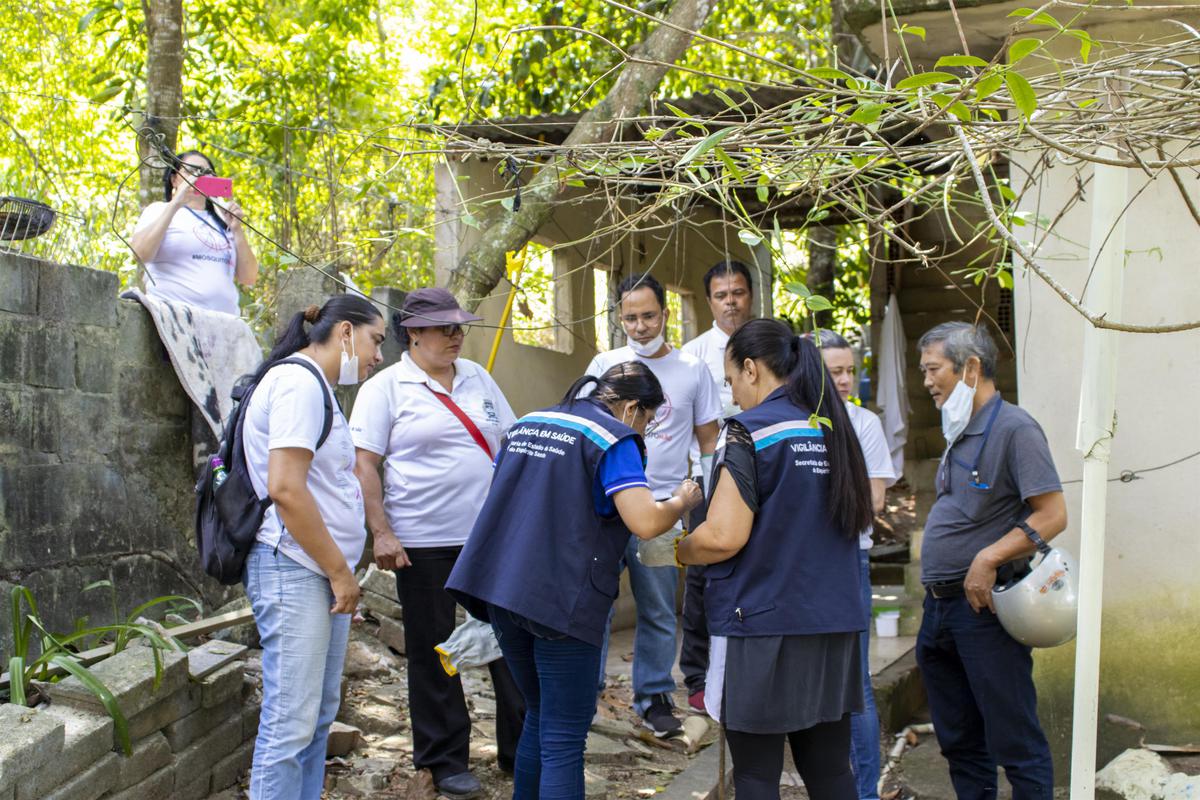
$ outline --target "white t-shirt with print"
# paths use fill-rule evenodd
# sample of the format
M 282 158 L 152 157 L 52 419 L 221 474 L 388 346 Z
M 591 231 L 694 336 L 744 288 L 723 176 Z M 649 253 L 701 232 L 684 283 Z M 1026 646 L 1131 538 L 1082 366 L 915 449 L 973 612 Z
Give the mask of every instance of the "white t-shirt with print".
M 661 358 L 646 358 L 636 355 L 630 347 L 626 346 L 595 355 L 585 374 L 599 376 L 616 364 L 629 361 L 640 361 L 650 368 L 661 383 L 666 400 L 656 414 L 657 428 L 646 437 L 647 455 L 647 476 L 650 489 L 656 499 L 667 499 L 688 473 L 689 450 L 695 427 L 720 419 L 722 410 L 720 395 L 708 367 L 700 359 L 674 348 Z
M 845 405 L 864 456 L 868 478 L 873 479 L 884 479 L 885 485 L 890 486 L 896 481 L 890 450 L 883 432 L 882 424 L 878 416 L 870 410 L 848 401 Z M 871 549 L 873 527 L 868 527 L 860 536 L 860 549 Z
M 322 377 L 320 384 L 315 376 L 297 363 L 272 367 L 255 389 L 246 412 L 243 431 L 246 462 L 253 487 L 260 497 L 267 497 L 269 450 L 299 447 L 314 453 L 306 481 L 330 535 L 345 558 L 348 567 L 353 570 L 362 555 L 366 538 L 364 509 L 361 486 L 354 472 L 355 452 L 347 422 L 334 398 L 331 385 Z M 287 532 L 276 507 L 272 505 L 266 513 L 256 538 L 316 573 L 325 573 Z M 332 404 L 333 418 L 329 436 L 319 449 L 315 449 L 324 422 L 324 401 L 321 393 L 327 394 Z M 317 363 L 301 353 L 296 357 Z
M 441 547 L 465 544 L 489 490 L 493 473 L 492 461 L 460 421 L 433 393 L 447 394 L 443 386 L 428 376 L 405 352 L 400 361 L 370 378 L 359 390 L 351 415 L 350 426 L 355 446 L 384 457 L 384 509 L 393 532 L 404 547 Z M 501 440 L 516 418 L 498 385 L 481 365 L 464 358 L 457 359 L 450 398 L 475 423 L 495 455 Z
M 157 253 L 145 264 L 150 277 L 147 288 L 148 295 L 234 315 L 239 315 L 238 292 L 234 282 L 237 261 L 233 234 L 222 228 L 208 211 L 182 207 L 174 213 Z M 164 213 L 169 213 L 167 202 L 154 202 L 145 208 L 134 229 L 135 233 L 149 226 Z
M 717 386 L 722 406 L 721 420 L 727 419 L 741 411 L 733 401 L 731 387 L 726 384 L 724 371 L 725 349 L 730 337 L 714 322 L 712 328 L 683 345 L 682 351 L 698 358 L 706 364 Z M 701 454 L 698 440 L 693 435 L 689 455 L 692 465 L 692 476 L 697 477 L 702 474 L 699 461 Z

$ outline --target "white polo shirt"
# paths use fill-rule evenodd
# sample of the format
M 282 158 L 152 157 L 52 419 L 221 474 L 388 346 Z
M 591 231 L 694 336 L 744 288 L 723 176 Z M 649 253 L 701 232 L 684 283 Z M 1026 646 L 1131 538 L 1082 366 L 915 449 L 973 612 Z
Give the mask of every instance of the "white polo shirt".
M 616 364 L 631 361 L 639 361 L 649 367 L 661 384 L 667 400 L 656 413 L 657 428 L 646 437 L 647 457 L 647 476 L 650 489 L 656 499 L 667 499 L 688 474 L 688 454 L 695 427 L 720 419 L 721 413 L 720 396 L 707 366 L 696 357 L 673 348 L 661 358 L 644 358 L 636 355 L 629 346 L 596 354 L 587 369 L 585 374 L 599 376 Z
M 741 412 L 732 399 L 732 389 L 725 382 L 724 364 L 725 360 L 725 350 L 730 337 L 714 322 L 711 329 L 693 339 L 682 346 L 683 352 L 694 356 L 706 364 L 717 387 L 722 406 L 721 421 Z M 692 477 L 701 476 L 700 462 L 700 450 L 698 441 L 693 435 L 689 456 L 692 463 Z
M 364 509 L 360 482 L 354 472 L 355 453 L 347 422 L 333 396 L 332 388 L 324 378 L 320 382 L 304 367 L 293 363 L 271 368 L 255 389 L 246 412 L 243 431 L 245 457 L 252 485 L 259 497 L 267 497 L 269 450 L 299 447 L 314 453 L 307 477 L 307 483 L 330 535 L 344 556 L 348 567 L 353 570 L 362 554 L 366 537 Z M 276 507 L 272 505 L 265 514 L 256 538 L 318 574 L 325 573 L 285 529 Z M 332 427 L 325 443 L 316 450 L 324 419 L 323 391 L 329 396 L 333 411 Z M 294 357 L 316 362 L 298 352 Z
M 868 409 L 847 401 L 845 405 L 864 456 L 868 478 L 873 479 L 884 479 L 885 485 L 890 486 L 896 481 L 890 450 L 883 432 L 882 424 L 878 416 Z M 871 549 L 873 527 L 868 527 L 860 536 L 860 549 Z
M 455 415 L 432 392 L 447 394 L 443 386 L 426 374 L 406 352 L 399 362 L 371 377 L 360 389 L 351 414 L 350 429 L 355 446 L 384 457 L 384 508 L 391 528 L 405 548 L 442 547 L 464 545 L 488 492 L 493 474 L 492 462 Z M 501 440 L 516 418 L 497 384 L 481 365 L 461 357 L 455 361 L 455 375 L 449 396 L 478 427 L 495 455 Z

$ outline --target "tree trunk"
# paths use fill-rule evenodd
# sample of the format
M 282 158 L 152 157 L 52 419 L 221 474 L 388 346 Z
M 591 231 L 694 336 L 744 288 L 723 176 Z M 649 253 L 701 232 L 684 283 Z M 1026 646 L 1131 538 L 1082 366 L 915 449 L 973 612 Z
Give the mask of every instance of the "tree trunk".
M 812 293 L 821 295 L 832 302 L 834 293 L 834 284 L 837 266 L 837 230 L 830 227 L 811 226 L 807 232 L 809 258 L 806 285 Z M 832 319 L 832 313 L 827 310 L 814 313 L 815 324 L 819 327 L 828 327 Z
M 143 129 L 149 129 L 161 145 L 171 152 L 175 153 L 182 100 L 182 71 L 184 55 L 183 36 L 183 11 L 182 0 L 143 0 L 147 39 L 146 76 L 146 99 L 142 124 Z M 157 144 L 152 144 L 146 135 L 138 137 L 138 152 L 141 159 L 139 189 L 139 202 L 143 208 L 151 202 L 162 199 L 162 162 Z
M 671 25 L 691 31 L 699 30 L 716 5 L 716 0 L 676 0 L 664 24 L 660 24 L 634 51 L 655 63 L 634 62 L 626 65 L 608 94 L 580 118 L 557 154 L 541 167 L 523 190 L 520 210 L 512 213 L 496 205 L 483 217 L 481 238 L 461 259 L 450 275 L 448 287 L 466 309 L 474 310 L 482 298 L 490 294 L 505 274 L 505 253 L 518 250 L 549 220 L 562 187 L 559 176 L 568 166 L 565 154 L 575 145 L 612 140 L 623 122 L 643 109 L 661 82 L 670 64 L 679 59 L 690 44 L 691 36 Z

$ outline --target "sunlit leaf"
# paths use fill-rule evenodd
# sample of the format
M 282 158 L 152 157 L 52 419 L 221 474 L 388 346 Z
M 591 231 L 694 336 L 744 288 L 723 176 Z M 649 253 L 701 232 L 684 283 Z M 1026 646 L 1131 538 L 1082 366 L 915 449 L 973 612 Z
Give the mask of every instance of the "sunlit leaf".
M 1010 71 L 1005 73 L 1005 82 L 1017 108 L 1026 119 L 1030 119 L 1037 108 L 1037 97 L 1029 82 L 1017 72 Z
M 941 57 L 935 64 L 935 68 L 960 67 L 974 67 L 985 68 L 989 66 L 988 62 L 976 56 L 962 55 L 951 55 Z
M 1043 44 L 1041 39 L 1033 37 L 1018 40 L 1011 45 L 1009 49 L 1009 63 L 1014 65 L 1037 49 Z
M 910 76 L 898 82 L 895 87 L 899 91 L 905 91 L 928 86 L 940 83 L 957 82 L 960 78 L 952 74 L 940 71 L 930 71 Z

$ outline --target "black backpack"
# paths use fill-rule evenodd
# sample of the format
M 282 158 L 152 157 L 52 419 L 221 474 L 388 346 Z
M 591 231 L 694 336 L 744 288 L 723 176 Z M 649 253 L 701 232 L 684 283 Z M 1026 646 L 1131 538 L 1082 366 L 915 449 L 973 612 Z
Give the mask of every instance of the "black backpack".
M 244 377 L 231 391 L 234 407 L 226 423 L 217 453 L 204 468 L 196 487 L 195 533 L 200 562 L 205 572 L 227 586 L 240 582 L 245 560 L 254 543 L 265 513 L 272 503 L 271 498 L 260 499 L 254 489 L 247 468 L 244 452 L 242 432 L 245 414 L 257 384 Z M 298 364 L 309 370 L 320 384 L 324 401 L 324 420 L 317 446 L 318 450 L 330 435 L 333 419 L 332 403 L 325 386 L 325 379 L 311 362 L 298 358 L 286 358 L 271 366 Z M 216 480 L 217 472 L 212 463 L 219 457 L 226 471 L 224 480 L 218 486 Z

